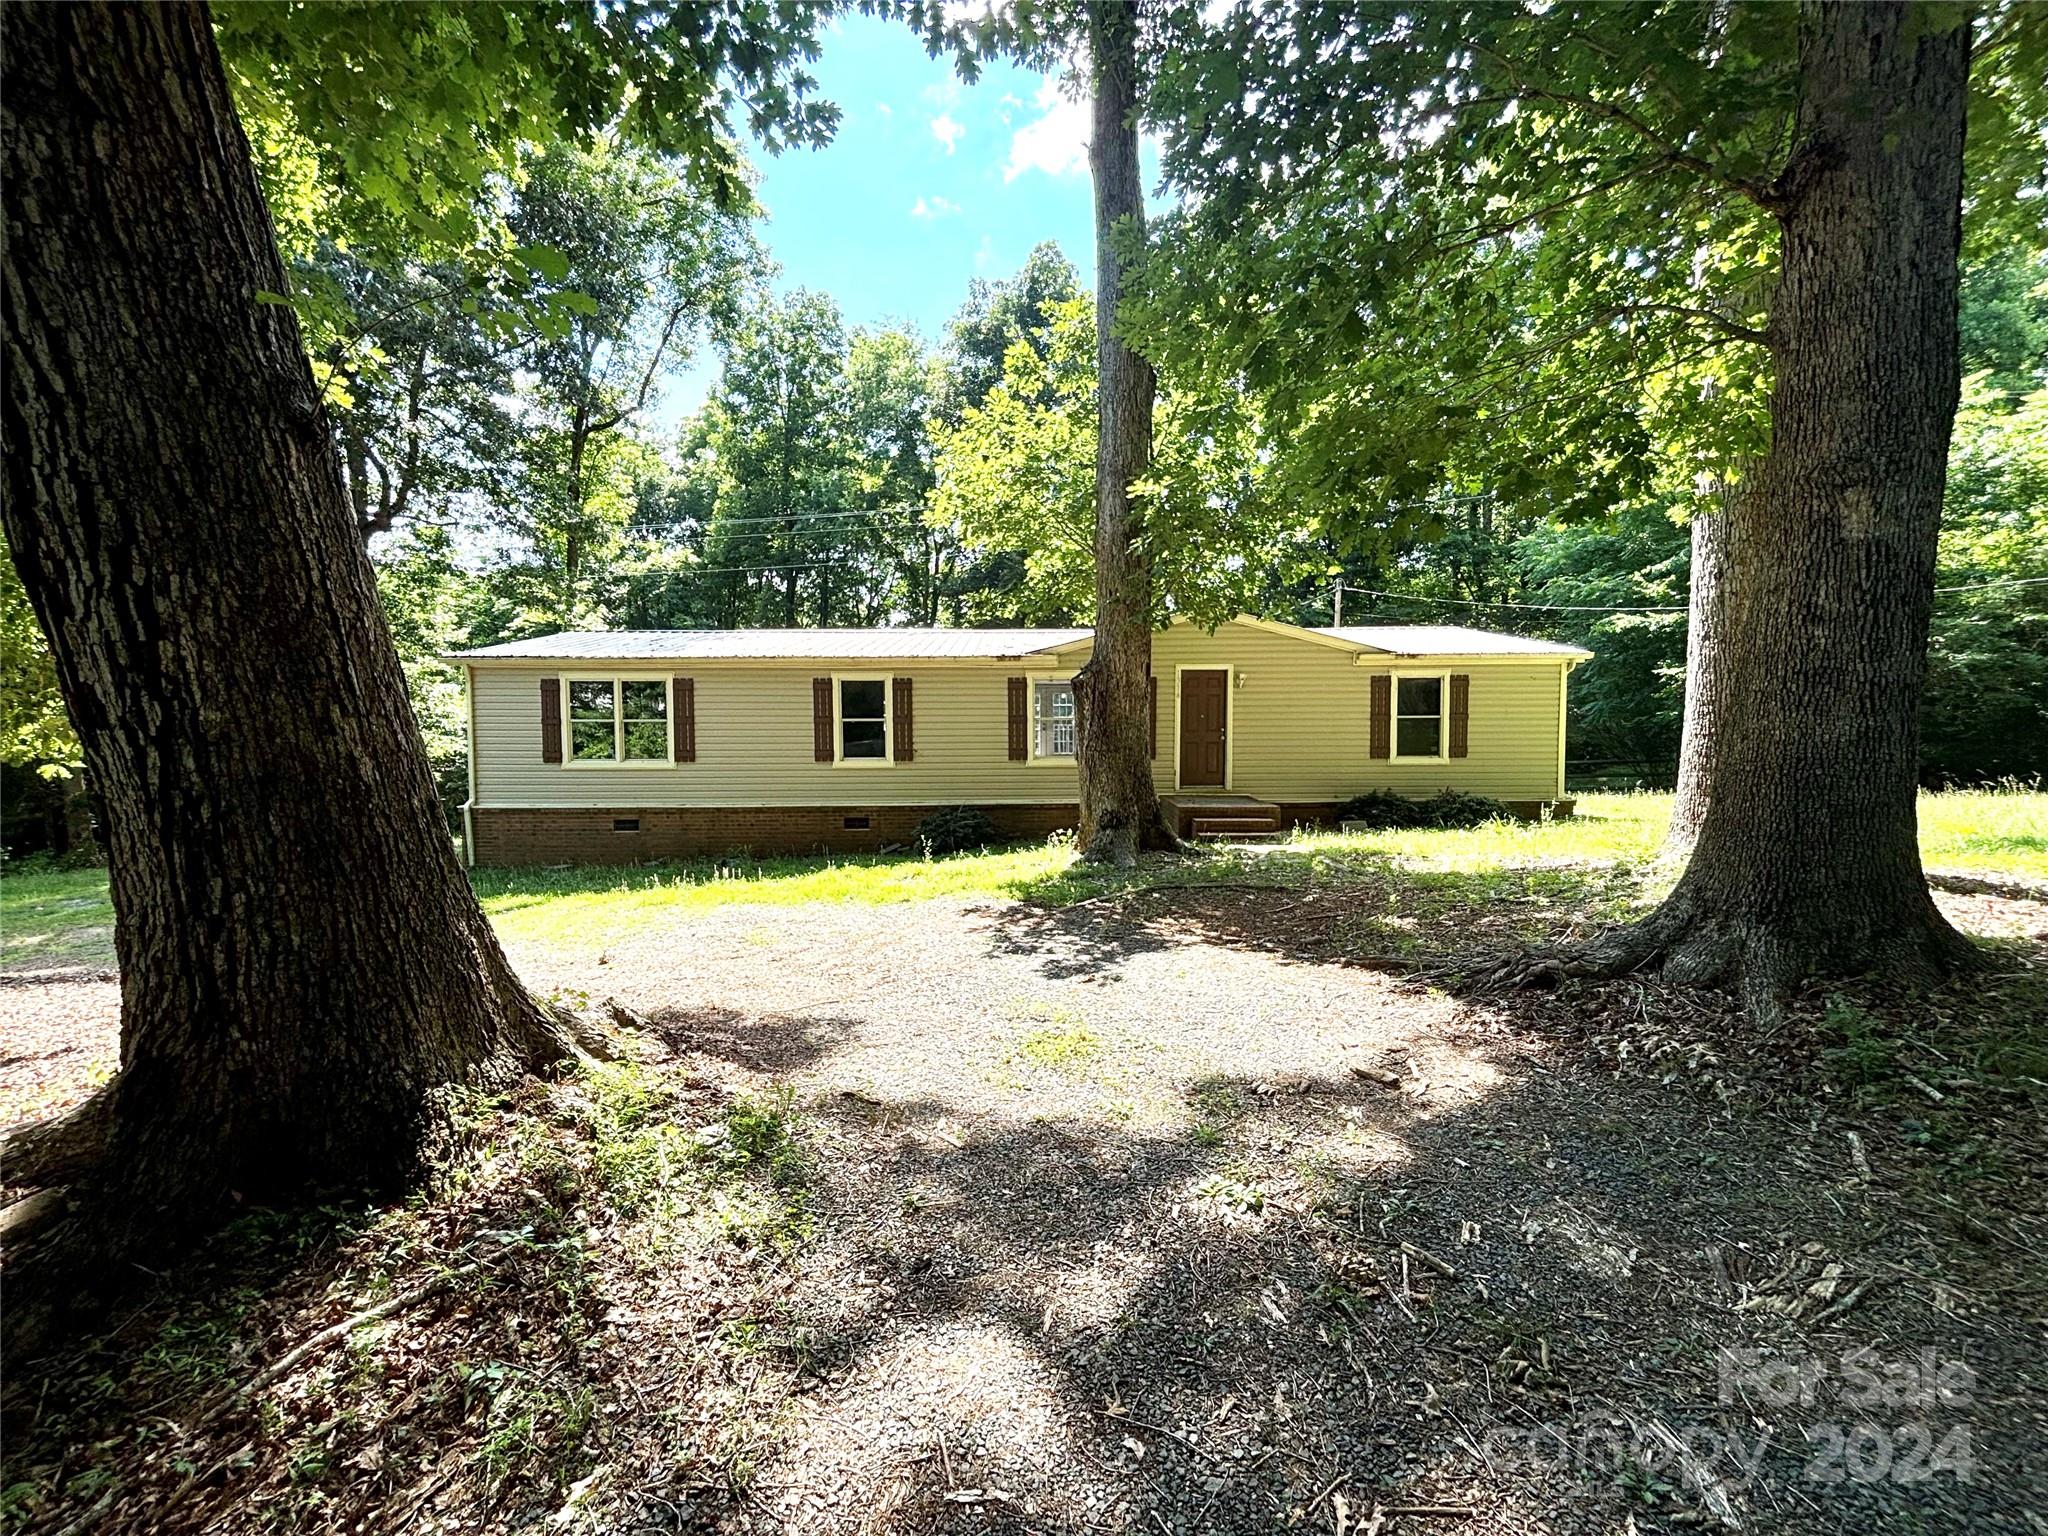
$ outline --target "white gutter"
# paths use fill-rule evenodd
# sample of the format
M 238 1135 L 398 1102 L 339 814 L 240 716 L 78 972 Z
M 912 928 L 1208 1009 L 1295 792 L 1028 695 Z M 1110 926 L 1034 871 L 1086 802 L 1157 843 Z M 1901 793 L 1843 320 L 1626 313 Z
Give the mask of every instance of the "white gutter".
M 1531 652 L 1475 654 L 1439 652 L 1384 652 L 1354 656 L 1353 666 L 1383 670 L 1423 663 L 1434 665 L 1459 666 L 1474 664 L 1539 664 L 1549 661 L 1559 661 L 1569 668 L 1591 659 L 1590 653 Z

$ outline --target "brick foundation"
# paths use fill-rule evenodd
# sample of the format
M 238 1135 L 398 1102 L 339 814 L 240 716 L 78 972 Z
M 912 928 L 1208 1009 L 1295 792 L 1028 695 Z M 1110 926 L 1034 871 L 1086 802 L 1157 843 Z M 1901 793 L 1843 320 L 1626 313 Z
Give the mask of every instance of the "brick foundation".
M 742 808 L 478 809 L 472 812 L 476 844 L 474 863 L 485 866 L 628 863 L 660 859 L 741 853 L 761 855 L 876 851 L 892 845 L 910 846 L 918 823 L 941 807 L 918 806 Z M 981 807 L 1006 840 L 1036 840 L 1078 825 L 1078 807 L 1070 803 L 1047 805 L 990 805 Z M 1291 803 L 1278 803 L 1281 826 L 1333 826 L 1337 802 Z M 1540 819 L 1544 802 L 1507 802 L 1511 813 L 1528 820 Z M 1555 802 L 1552 816 L 1570 816 L 1573 801 Z M 614 820 L 637 820 L 638 830 L 614 830 Z M 865 817 L 866 828 L 848 827 L 845 821 Z
M 917 824 L 940 807 L 924 805 L 748 808 L 475 809 L 472 814 L 476 845 L 474 863 L 486 866 L 619 863 L 744 852 L 755 855 L 877 851 L 888 845 L 910 845 Z M 981 807 L 1006 839 L 1035 840 L 1077 824 L 1077 806 L 1069 805 L 991 805 Z M 614 830 L 616 820 L 637 820 L 637 830 Z M 865 818 L 867 827 L 847 827 L 847 820 Z

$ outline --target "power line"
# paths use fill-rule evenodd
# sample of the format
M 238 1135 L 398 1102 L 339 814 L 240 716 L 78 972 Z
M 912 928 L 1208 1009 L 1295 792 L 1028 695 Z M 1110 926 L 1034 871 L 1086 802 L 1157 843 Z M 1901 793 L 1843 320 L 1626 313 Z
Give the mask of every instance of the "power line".
M 1612 606 L 1480 601 L 1390 592 L 1337 583 L 1343 592 L 1401 602 L 1441 604 L 1474 609 L 1508 609 L 1522 611 L 1616 614 L 1683 614 L 1689 610 L 1683 605 L 1643 606 L 1616 605 Z M 1936 595 L 2048 584 L 2048 577 L 2006 579 L 1934 588 Z
M 1987 582 L 1934 588 L 1936 595 L 1950 593 L 1977 591 L 1997 588 L 2030 586 L 2048 583 L 2048 577 L 2035 577 L 2031 578 L 2021 578 L 1999 579 Z
M 864 577 L 875 575 L 894 575 L 896 572 L 876 572 L 871 569 L 841 561 L 825 561 L 807 564 L 745 565 L 714 567 L 691 565 L 661 573 L 672 579 L 684 576 L 730 574 L 757 574 L 833 570 L 845 572 Z
M 884 525 L 861 530 L 841 528 L 800 528 L 778 533 L 757 534 L 745 540 L 725 540 L 726 545 L 751 545 L 761 552 L 764 546 L 773 546 L 806 540 L 857 543 L 853 536 L 857 532 L 873 533 L 884 545 L 905 546 L 918 542 L 912 536 L 913 528 Z M 709 548 L 713 541 L 677 539 L 672 536 L 629 525 L 619 532 L 623 540 L 641 539 L 670 548 Z
M 906 506 L 866 509 L 824 509 L 732 517 L 722 516 L 699 517 L 694 514 L 677 512 L 630 515 L 629 524 L 660 524 L 695 523 L 709 531 L 718 527 L 763 524 L 792 525 L 796 523 L 881 518 L 905 518 L 921 523 L 917 507 Z
M 844 568 L 833 562 L 820 562 L 807 564 L 749 565 L 710 567 L 692 565 L 663 573 L 672 579 L 683 576 L 735 574 L 754 574 L 787 573 Z
M 1469 608 L 1508 609 L 1535 611 L 1602 613 L 1683 613 L 1688 610 L 1683 606 L 1607 606 L 1475 601 L 1397 593 L 1338 584 L 1344 592 L 1398 601 L 1433 603 Z

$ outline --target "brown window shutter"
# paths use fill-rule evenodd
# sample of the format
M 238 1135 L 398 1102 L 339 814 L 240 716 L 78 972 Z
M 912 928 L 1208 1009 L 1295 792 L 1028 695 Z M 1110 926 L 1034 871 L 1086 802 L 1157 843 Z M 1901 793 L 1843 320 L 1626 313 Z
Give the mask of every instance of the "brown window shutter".
M 1158 754 L 1158 680 L 1156 675 L 1149 672 L 1147 676 L 1149 700 L 1149 757 L 1156 761 Z
M 1008 758 L 1012 761 L 1026 761 L 1029 755 L 1029 715 L 1028 680 L 1023 677 L 1010 677 L 1008 681 Z
M 814 761 L 831 762 L 835 760 L 834 741 L 833 683 L 831 677 L 815 677 L 813 685 Z
M 1447 755 L 1452 758 L 1468 757 L 1469 697 L 1470 676 L 1466 674 L 1452 674 L 1449 679 L 1449 715 Z
M 1392 715 L 1392 677 L 1387 674 L 1375 674 L 1370 679 L 1370 735 L 1369 756 L 1373 759 L 1389 759 L 1391 755 Z
M 906 676 L 892 677 L 893 759 L 898 762 L 911 762 L 914 758 L 913 679 Z
M 677 676 L 672 679 L 674 760 L 679 763 L 693 763 L 696 759 L 696 727 L 694 697 L 694 681 L 692 677 Z
M 541 758 L 544 763 L 561 763 L 563 758 L 561 686 L 559 678 L 549 677 L 540 680 Z

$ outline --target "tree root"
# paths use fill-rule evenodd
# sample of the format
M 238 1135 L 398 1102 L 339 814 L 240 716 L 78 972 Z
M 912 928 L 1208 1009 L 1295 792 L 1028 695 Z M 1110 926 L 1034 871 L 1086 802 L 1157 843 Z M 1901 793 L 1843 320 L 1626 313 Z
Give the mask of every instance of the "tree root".
M 1136 866 L 1137 842 L 1134 829 L 1127 821 L 1115 824 L 1101 823 L 1078 854 L 1079 861 L 1086 864 L 1105 865 L 1119 869 L 1130 869 Z
M 1848 977 L 1882 970 L 1937 979 L 1984 963 L 1976 948 L 1941 921 L 1922 929 L 1872 935 L 1856 946 L 1834 945 L 1752 918 L 1712 909 L 1676 894 L 1639 922 L 1610 930 L 1581 945 L 1561 949 L 1531 950 L 1505 957 L 1472 977 L 1474 989 L 1484 992 L 1556 987 L 1577 980 L 1610 980 L 1653 971 L 1679 986 L 1732 990 L 1752 1020 L 1773 1028 L 1783 1019 L 1785 995 L 1818 974 Z
M 46 1187 L 66 1183 L 95 1170 L 104 1159 L 111 1139 L 117 1078 L 95 1091 L 92 1096 L 71 1109 L 29 1125 L 0 1138 L 0 1174 L 11 1187 Z
M 1168 821 L 1155 798 L 1145 809 L 1135 812 L 1115 808 L 1103 813 L 1090 825 L 1084 820 L 1085 837 L 1078 857 L 1083 863 L 1106 864 L 1122 869 L 1135 867 L 1138 852 L 1180 852 L 1187 846 Z
M 545 1067 L 561 1060 L 572 1059 L 584 1064 L 617 1061 L 620 1057 L 618 1044 L 609 1031 L 597 1020 L 574 1009 L 553 1006 L 535 997 L 534 1004 L 544 1021 L 542 1038 L 537 1044 L 531 1068 Z M 615 1022 L 630 1026 L 645 1024 L 643 1020 L 612 998 L 606 1005 Z

